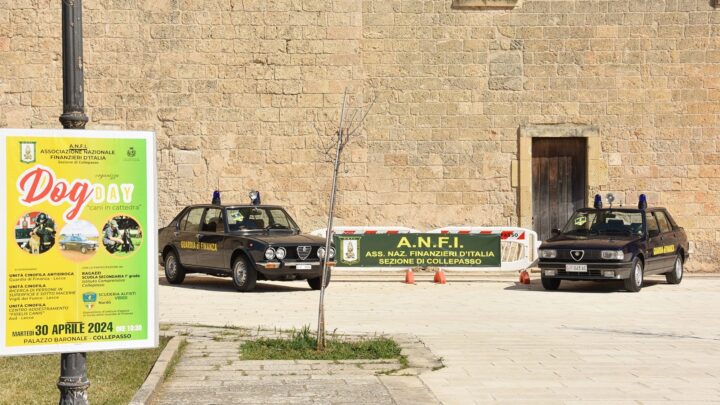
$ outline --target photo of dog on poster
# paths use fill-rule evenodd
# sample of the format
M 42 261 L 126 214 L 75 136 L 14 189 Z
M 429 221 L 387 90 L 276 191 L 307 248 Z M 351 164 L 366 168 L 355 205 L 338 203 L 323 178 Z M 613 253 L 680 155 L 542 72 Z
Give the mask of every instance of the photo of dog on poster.
M 55 222 L 50 216 L 43 212 L 29 212 L 20 217 L 15 225 L 15 236 L 16 242 L 21 249 L 33 255 L 39 255 L 48 251 L 54 246 L 56 237 Z

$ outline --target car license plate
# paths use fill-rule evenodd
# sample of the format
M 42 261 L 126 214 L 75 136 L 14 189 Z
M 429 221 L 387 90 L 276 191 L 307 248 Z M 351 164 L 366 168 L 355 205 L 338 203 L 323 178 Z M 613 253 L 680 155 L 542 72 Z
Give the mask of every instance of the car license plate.
M 296 269 L 301 270 L 309 270 L 311 269 L 311 265 L 309 264 L 297 264 L 296 267 Z
M 570 264 L 566 264 L 566 271 L 569 272 L 587 272 L 587 265 Z

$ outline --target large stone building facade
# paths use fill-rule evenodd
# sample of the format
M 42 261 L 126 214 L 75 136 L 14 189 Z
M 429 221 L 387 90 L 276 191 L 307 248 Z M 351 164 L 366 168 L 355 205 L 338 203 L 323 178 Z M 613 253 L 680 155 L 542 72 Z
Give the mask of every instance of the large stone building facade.
M 712 0 L 501 0 L 355 0 L 84 0 L 85 85 L 89 129 L 148 129 L 157 132 L 160 221 L 165 223 L 185 204 L 209 201 L 213 188 L 223 189 L 224 201 L 246 202 L 248 189 L 262 190 L 264 202 L 286 205 L 305 230 L 324 226 L 331 172 L 321 148 L 337 121 L 343 92 L 347 87 L 353 106 L 372 106 L 363 129 L 344 153 L 339 184 L 338 223 L 349 225 L 403 225 L 423 229 L 447 225 L 536 225 L 544 203 L 536 196 L 544 177 L 551 194 L 569 187 L 540 161 L 540 139 L 549 138 L 562 159 L 563 145 L 575 150 L 580 160 L 560 160 L 558 171 L 575 173 L 574 191 L 584 203 L 596 193 L 615 192 L 618 202 L 634 206 L 638 193 L 647 193 L 651 204 L 667 206 L 693 239 L 694 255 L 690 269 L 712 271 L 720 256 L 720 15 Z M 0 0 L 0 127 L 57 127 L 62 105 L 59 2 L 49 0 Z

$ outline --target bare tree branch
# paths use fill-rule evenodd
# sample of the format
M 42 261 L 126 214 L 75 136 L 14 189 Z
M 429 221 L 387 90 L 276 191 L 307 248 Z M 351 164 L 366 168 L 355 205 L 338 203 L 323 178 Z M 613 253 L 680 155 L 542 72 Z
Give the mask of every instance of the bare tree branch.
M 337 188 L 337 180 L 341 163 L 347 172 L 347 167 L 341 159 L 344 148 L 358 133 L 368 113 L 372 106 L 372 103 L 363 114 L 361 107 L 355 108 L 348 107 L 348 96 L 346 88 L 343 94 L 338 127 L 333 132 L 333 136 L 330 137 L 329 147 L 323 150 L 323 154 L 327 157 L 331 157 L 332 149 L 335 149 L 335 155 L 333 160 L 334 166 L 330 193 L 328 219 L 326 230 L 325 252 L 330 252 L 331 240 L 333 236 L 332 232 Z M 325 284 L 329 276 L 327 262 L 323 257 L 322 262 L 322 273 L 320 281 L 320 295 L 318 315 L 317 345 L 316 347 L 319 352 L 325 350 L 325 328 L 324 305 Z M 320 143 L 325 147 L 325 143 L 321 138 Z M 358 122 L 358 114 L 360 114 L 361 118 Z M 346 121 L 346 116 L 349 112 L 349 117 Z

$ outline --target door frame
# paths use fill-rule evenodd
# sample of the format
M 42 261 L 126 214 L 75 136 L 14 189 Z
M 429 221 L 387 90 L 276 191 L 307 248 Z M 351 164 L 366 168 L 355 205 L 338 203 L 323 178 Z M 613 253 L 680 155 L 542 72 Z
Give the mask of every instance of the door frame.
M 598 192 L 600 187 L 607 183 L 607 164 L 600 159 L 601 147 L 600 143 L 599 128 L 594 126 L 570 124 L 549 124 L 545 125 L 525 125 L 520 127 L 519 132 L 518 174 L 519 226 L 524 228 L 533 229 L 532 158 L 532 138 L 547 137 L 559 138 L 572 137 L 581 137 L 586 138 L 587 151 L 586 170 L 586 185 L 585 200 L 588 201 L 593 192 Z

